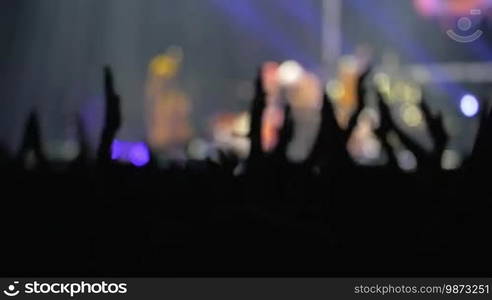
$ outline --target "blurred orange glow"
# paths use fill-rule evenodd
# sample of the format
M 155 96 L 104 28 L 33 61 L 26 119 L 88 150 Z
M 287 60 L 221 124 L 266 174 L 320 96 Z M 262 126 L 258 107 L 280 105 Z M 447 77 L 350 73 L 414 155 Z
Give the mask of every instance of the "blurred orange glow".
M 179 86 L 175 78 L 179 69 L 182 58 L 182 54 L 179 48 L 174 47 L 170 47 L 166 53 L 157 56 L 150 62 L 147 83 L 147 122 L 148 126 L 147 137 L 150 145 L 154 150 L 163 151 L 170 148 L 183 146 L 192 136 L 192 129 L 189 121 L 191 110 L 191 104 L 186 94 L 180 90 Z

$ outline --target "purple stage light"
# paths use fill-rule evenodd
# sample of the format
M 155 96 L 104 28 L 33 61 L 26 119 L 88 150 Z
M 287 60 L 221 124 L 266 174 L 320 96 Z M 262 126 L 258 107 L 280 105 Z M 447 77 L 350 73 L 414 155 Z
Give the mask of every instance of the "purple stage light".
M 129 154 L 129 159 L 130 161 L 134 166 L 141 167 L 147 164 L 150 160 L 150 156 L 148 148 L 143 142 L 141 142 L 134 145 L 133 146 Z
M 121 142 L 117 140 L 116 140 L 112 142 L 111 155 L 112 160 L 116 160 L 120 158 L 122 156 L 123 152 L 123 148 L 124 148 Z
M 149 163 L 150 159 L 150 152 L 147 146 L 144 142 L 131 142 L 118 140 L 114 140 L 112 144 L 112 151 L 111 155 L 112 159 L 124 162 L 128 162 L 137 167 L 142 167 Z

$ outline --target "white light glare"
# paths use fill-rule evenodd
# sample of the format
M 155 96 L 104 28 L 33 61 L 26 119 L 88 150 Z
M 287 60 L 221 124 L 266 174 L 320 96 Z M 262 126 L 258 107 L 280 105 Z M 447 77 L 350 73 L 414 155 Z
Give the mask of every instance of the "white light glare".
M 278 74 L 280 83 L 284 85 L 288 85 L 292 84 L 296 82 L 301 78 L 303 73 L 303 69 L 301 65 L 297 62 L 292 60 L 288 60 L 290 61 L 286 61 L 281 64 L 278 70 Z
M 461 98 L 460 105 L 461 112 L 467 117 L 472 117 L 476 115 L 479 109 L 479 103 L 476 97 L 470 94 L 466 94 Z

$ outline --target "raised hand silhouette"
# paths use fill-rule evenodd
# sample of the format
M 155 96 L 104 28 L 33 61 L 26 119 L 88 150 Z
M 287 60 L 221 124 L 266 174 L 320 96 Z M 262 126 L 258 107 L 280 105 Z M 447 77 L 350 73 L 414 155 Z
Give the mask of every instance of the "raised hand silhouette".
M 479 124 L 476 137 L 472 152 L 470 156 L 467 160 L 467 166 L 471 176 L 483 177 L 480 175 L 488 170 L 492 167 L 492 158 L 490 154 L 492 150 L 492 111 L 488 110 L 490 109 L 484 101 L 481 106 Z
M 255 93 L 250 111 L 251 119 L 249 136 L 251 145 L 248 160 L 248 164 L 250 166 L 259 162 L 266 158 L 271 158 L 285 162 L 286 158 L 287 147 L 291 140 L 293 135 L 293 122 L 289 105 L 285 105 L 284 112 L 284 123 L 278 134 L 278 140 L 277 144 L 271 153 L 265 152 L 263 145 L 262 133 L 264 114 L 267 105 L 266 100 L 268 96 L 264 86 L 263 69 L 260 69 L 255 82 Z
M 87 135 L 84 126 L 82 119 L 80 115 L 78 115 L 76 121 L 76 130 L 79 149 L 79 153 L 75 159 L 73 163 L 75 165 L 82 165 L 87 164 L 89 157 L 89 144 Z
M 220 167 L 222 168 L 225 173 L 230 175 L 234 173 L 234 169 L 239 165 L 240 161 L 239 157 L 233 152 L 220 149 L 218 151 L 218 162 Z
M 39 121 L 37 113 L 33 110 L 29 115 L 27 120 L 22 143 L 17 158 L 17 162 L 23 165 L 26 163 L 27 156 L 32 152 L 34 156 L 38 168 L 44 168 L 48 166 L 47 160 L 43 150 L 41 133 Z
M 430 169 L 437 170 L 441 169 L 441 159 L 448 140 L 448 136 L 445 130 L 441 115 L 433 116 L 424 100 L 421 102 L 420 106 L 430 134 L 433 144 L 433 149 L 429 152 L 425 150 L 422 146 L 404 132 L 394 121 L 389 108 L 385 102 L 381 93 L 377 92 L 379 106 L 382 123 L 386 132 L 392 130 L 396 133 L 400 140 L 405 146 L 409 150 L 414 154 L 417 160 L 419 170 L 426 170 Z
M 440 161 L 443 153 L 448 142 L 449 136 L 445 129 L 443 120 L 442 115 L 440 112 L 435 116 L 433 116 L 427 103 L 427 99 L 423 98 L 420 104 L 420 107 L 422 112 L 431 136 L 433 143 L 433 148 L 432 155 L 435 157 L 432 157 L 433 161 L 438 163 L 440 166 Z
M 116 94 L 114 87 L 113 76 L 110 67 L 106 66 L 104 69 L 104 81 L 105 101 L 106 105 L 105 110 L 105 117 L 103 129 L 98 152 L 98 163 L 107 163 L 111 161 L 111 146 L 114 139 L 121 124 L 120 98 L 118 94 Z
M 259 70 L 255 82 L 255 93 L 250 110 L 250 114 L 251 118 L 249 136 L 251 145 L 248 160 L 249 164 L 255 163 L 263 157 L 262 143 L 261 138 L 261 134 L 263 113 L 265 109 L 266 105 L 266 94 L 262 82 L 262 72 L 263 71 Z
M 381 119 L 384 120 L 384 127 L 385 125 L 388 132 L 390 129 L 394 131 L 403 144 L 414 154 L 419 164 L 426 161 L 426 150 L 411 138 L 400 128 L 395 123 L 392 116 L 391 117 L 391 112 L 385 101 L 383 95 L 378 92 L 376 93 L 380 110 Z
M 333 161 L 336 160 L 335 157 L 339 157 L 336 152 L 343 152 L 344 144 L 344 137 L 342 134 L 343 131 L 340 127 L 336 119 L 334 109 L 328 96 L 324 94 L 322 103 L 321 116 L 321 123 L 318 135 L 312 150 L 306 161 L 306 165 L 309 167 L 318 166 L 323 167 L 329 164 Z
M 489 168 L 492 164 L 492 159 L 490 154 L 492 149 L 492 114 L 486 104 L 487 103 L 482 103 L 480 117 L 479 126 L 476 137 L 471 156 L 469 159 L 471 165 L 474 169 L 481 168 Z
M 279 140 L 277 145 L 273 153 L 275 159 L 281 162 L 287 162 L 287 148 L 293 137 L 294 123 L 291 112 L 291 108 L 290 105 L 286 105 L 285 110 L 284 124 L 282 128 L 279 133 Z
M 379 139 L 383 148 L 385 151 L 388 159 L 387 164 L 390 167 L 394 168 L 398 168 L 398 164 L 397 159 L 393 150 L 393 149 L 388 140 L 388 135 L 394 126 L 393 121 L 391 118 L 391 114 L 387 105 L 385 104 L 381 94 L 378 94 L 378 104 L 380 115 L 380 119 L 379 126 L 374 132 Z
M 371 68 L 368 68 L 359 76 L 357 84 L 358 97 L 356 107 L 352 115 L 349 120 L 347 128 L 343 129 L 338 123 L 332 103 L 326 92 L 323 97 L 321 113 L 321 123 L 319 133 L 313 148 L 305 163 L 310 167 L 317 166 L 323 167 L 329 165 L 332 167 L 341 166 L 346 166 L 353 163 L 347 150 L 347 143 L 351 136 L 353 131 L 357 125 L 357 121 L 365 105 L 365 100 L 367 92 L 365 85 L 365 81 L 371 72 Z
M 357 126 L 358 119 L 361 113 L 365 106 L 366 102 L 367 89 L 365 85 L 367 77 L 369 76 L 372 71 L 372 67 L 368 66 L 360 75 L 357 81 L 357 96 L 356 107 L 349 120 L 346 130 L 344 131 L 345 141 L 347 142 L 356 126 Z

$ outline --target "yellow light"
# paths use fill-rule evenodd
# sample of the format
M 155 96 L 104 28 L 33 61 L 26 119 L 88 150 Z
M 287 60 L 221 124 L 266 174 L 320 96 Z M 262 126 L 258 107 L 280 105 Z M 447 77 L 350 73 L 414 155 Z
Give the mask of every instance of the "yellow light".
M 417 106 L 413 105 L 404 105 L 401 110 L 401 114 L 402 118 L 406 125 L 410 127 L 417 127 L 421 125 L 423 120 L 422 114 L 420 110 Z
M 150 69 L 152 73 L 156 76 L 169 77 L 171 77 L 175 75 L 177 71 L 179 63 L 177 60 L 170 56 L 165 54 L 161 54 L 152 59 L 151 63 L 150 64 Z
M 326 91 L 332 100 L 338 101 L 345 96 L 345 89 L 343 85 L 340 81 L 336 80 L 330 80 L 326 85 Z
M 246 137 L 249 133 L 250 127 L 250 117 L 249 113 L 245 112 L 239 115 L 235 121 L 234 128 L 234 133 L 238 135 L 238 136 L 242 136 Z

